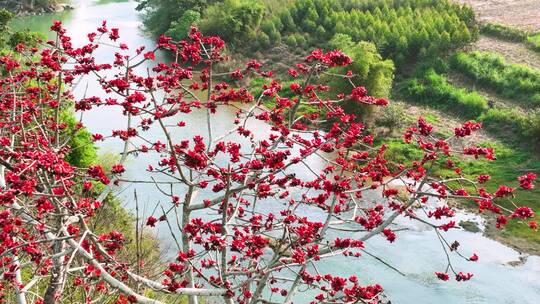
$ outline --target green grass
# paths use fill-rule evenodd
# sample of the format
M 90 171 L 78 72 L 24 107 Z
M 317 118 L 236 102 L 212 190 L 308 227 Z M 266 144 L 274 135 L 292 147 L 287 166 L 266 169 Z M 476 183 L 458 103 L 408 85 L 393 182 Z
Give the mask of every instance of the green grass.
M 485 159 L 475 160 L 470 158 L 452 157 L 456 165 L 462 169 L 465 176 L 474 180 L 480 174 L 488 174 L 492 177 L 490 181 L 484 185 L 489 192 L 495 192 L 499 185 L 505 185 L 516 187 L 519 185 L 517 177 L 529 172 L 533 172 L 540 173 L 540 159 L 531 158 L 530 152 L 514 148 L 501 143 L 483 143 L 480 145 L 494 148 L 497 160 L 493 161 L 483 160 Z M 386 156 L 389 160 L 401 163 L 410 163 L 411 159 L 418 159 L 422 156 L 422 152 L 413 144 L 407 144 L 397 138 L 393 140 L 385 141 L 387 148 Z M 540 244 L 540 233 L 532 230 L 525 223 L 513 220 L 501 231 L 503 235 L 520 238 L 536 243 Z M 536 220 L 540 222 L 540 186 L 530 191 L 519 190 L 515 203 L 518 205 L 526 205 L 532 208 L 536 214 Z M 456 175 L 453 170 L 446 168 L 441 160 L 434 167 L 434 174 L 442 178 L 455 177 Z M 515 208 L 510 201 L 505 199 L 496 202 L 511 210 Z M 476 204 L 468 200 L 466 203 L 468 207 L 476 208 Z M 467 187 L 472 194 L 474 190 L 472 187 Z
M 477 118 L 481 113 L 487 109 L 487 101 L 481 96 L 475 92 L 468 91 L 464 89 L 458 88 L 449 83 L 444 75 L 439 74 L 433 69 L 427 69 L 417 76 L 400 84 L 396 93 L 401 94 L 408 100 L 442 110 L 446 111 L 450 111 L 462 117 L 473 119 Z
M 528 47 L 535 51 L 540 52 L 540 32 L 539 32 L 534 35 L 528 37 L 526 43 Z
M 501 144 L 483 144 L 486 146 L 491 146 L 495 148 L 497 159 L 496 161 L 463 161 L 459 164 L 467 175 L 475 175 L 484 172 L 490 174 L 492 178 L 486 185 L 487 190 L 493 192 L 499 185 L 503 184 L 514 187 L 519 185 L 517 177 L 529 172 L 533 172 L 540 173 L 540 159 L 531 158 L 530 152 L 517 149 Z M 526 205 L 532 208 L 536 214 L 536 220 L 540 222 L 540 186 L 531 191 L 519 191 L 515 202 L 519 205 Z M 526 239 L 540 244 L 540 233 L 534 231 L 527 227 L 526 223 L 521 223 L 517 221 L 512 221 L 503 229 L 513 236 Z M 507 208 L 511 209 L 515 208 L 510 201 L 505 199 L 497 202 Z
M 431 124 L 435 124 L 439 122 L 440 120 L 440 119 L 437 115 L 430 113 L 424 113 L 423 116 L 427 122 Z
M 506 25 L 490 23 L 486 23 L 480 27 L 481 33 L 486 35 L 495 37 L 504 40 L 515 42 L 523 42 L 527 40 L 528 34 L 527 32 L 513 27 L 506 26 Z
M 475 51 L 470 53 L 458 52 L 452 59 L 452 67 L 458 71 L 466 75 L 475 81 L 475 82 L 496 92 L 502 96 L 510 100 L 514 100 L 520 104 L 530 107 L 540 107 L 540 70 L 526 65 L 507 63 L 502 55 L 496 53 Z

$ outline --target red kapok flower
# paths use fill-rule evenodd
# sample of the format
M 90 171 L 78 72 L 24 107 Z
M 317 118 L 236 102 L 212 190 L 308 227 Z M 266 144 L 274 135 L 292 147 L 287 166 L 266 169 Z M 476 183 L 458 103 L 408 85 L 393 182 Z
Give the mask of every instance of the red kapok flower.
M 147 226 L 154 227 L 158 220 L 155 217 L 151 216 L 147 219 L 146 224 Z
M 154 60 L 155 60 L 155 53 L 151 51 L 150 51 L 146 53 L 145 52 L 144 57 L 145 59 Z
M 445 281 L 448 281 L 449 279 L 449 275 L 447 273 L 439 272 L 435 272 L 435 276 L 436 275 L 438 279 Z
M 396 234 L 391 230 L 389 229 L 385 229 L 384 228 L 383 233 L 386 237 L 389 242 L 392 243 L 395 241 L 396 237 Z
M 535 173 L 528 173 L 524 175 L 519 177 L 518 180 L 520 183 L 520 187 L 527 190 L 530 190 L 534 188 L 534 186 L 533 182 L 536 180 L 537 176 Z
M 512 213 L 512 217 L 517 217 L 523 219 L 531 218 L 535 216 L 535 214 L 533 210 L 530 207 L 526 206 L 522 206 L 515 209 L 513 215 Z

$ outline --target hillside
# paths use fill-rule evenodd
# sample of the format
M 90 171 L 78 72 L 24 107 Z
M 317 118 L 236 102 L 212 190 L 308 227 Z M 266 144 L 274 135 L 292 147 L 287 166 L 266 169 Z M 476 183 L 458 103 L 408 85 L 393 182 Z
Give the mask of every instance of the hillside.
M 73 12 L 42 14 L 28 11 L 53 1 L 28 0 L 15 3 L 15 14 L 0 9 L 0 255 L 1 259 L 0 304 L 142 303 L 146 304 L 401 303 L 537 303 L 540 274 L 540 83 L 540 32 L 505 17 L 500 10 L 529 14 L 535 9 L 525 1 L 481 1 L 423 0 L 78 0 Z M 500 8 L 491 12 L 487 3 Z
M 356 62 L 351 71 L 359 76 L 355 79 L 375 95 L 400 101 L 379 113 L 357 107 L 348 109 L 369 123 L 371 131 L 391 139 L 390 152 L 397 156 L 409 148 L 401 144 L 400 134 L 407 126 L 408 117 L 424 114 L 441 127 L 441 133 L 453 133 L 453 124 L 473 120 L 482 121 L 485 129 L 477 140 L 500 151 L 498 163 L 491 172 L 499 183 L 512 183 L 511 177 L 525 170 L 540 172 L 537 139 L 540 135 L 540 85 L 539 54 L 529 42 L 540 24 L 540 8 L 532 1 L 505 1 L 389 0 L 380 1 L 358 0 L 316 0 L 260 1 L 227 0 L 188 6 L 192 13 L 167 14 L 167 18 L 155 19 L 166 8 L 150 1 L 144 9 L 146 27 L 156 34 L 165 32 L 177 39 L 184 37 L 189 25 L 198 25 L 204 33 L 220 35 L 247 58 L 254 57 L 268 64 L 281 75 L 285 75 L 291 63 L 304 56 L 313 48 L 342 49 Z M 532 251 L 540 251 L 540 236 L 528 232 L 527 226 L 513 225 L 502 234 L 509 243 L 515 238 L 532 240 L 534 244 Z M 467 174 L 478 172 L 485 164 L 477 165 L 465 158 L 460 160 Z M 540 213 L 540 191 L 536 190 L 528 201 Z M 490 36 L 486 36 L 484 27 L 489 21 L 496 25 Z M 326 83 L 322 76 L 321 83 Z

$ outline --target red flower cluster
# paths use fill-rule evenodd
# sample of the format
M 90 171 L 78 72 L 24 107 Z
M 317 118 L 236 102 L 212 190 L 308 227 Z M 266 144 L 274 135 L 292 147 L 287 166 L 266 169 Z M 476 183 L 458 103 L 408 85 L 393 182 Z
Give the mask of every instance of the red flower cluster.
M 454 217 L 455 210 L 445 205 L 433 206 L 429 197 L 444 199 L 455 197 L 476 202 L 480 212 L 489 211 L 497 215 L 497 228 L 513 220 L 537 230 L 533 209 L 522 205 L 510 211 L 498 202 L 519 195 L 521 191 L 533 189 L 537 176 L 531 172 L 518 178 L 519 187 L 500 186 L 494 194 L 483 188 L 464 189 L 470 182 L 453 157 L 462 152 L 452 147 L 455 138 L 469 136 L 482 125 L 470 121 L 455 129 L 452 137 L 444 138 L 423 117 L 403 135 L 406 142 L 416 149 L 403 163 L 387 160 L 388 150 L 360 120 L 341 106 L 347 101 L 384 106 L 389 101 L 369 96 L 365 88 L 355 84 L 350 92 L 338 92 L 315 76 L 350 64 L 352 59 L 340 51 L 314 51 L 304 62 L 287 68 L 290 76 L 296 78 L 286 91 L 278 79 L 268 79 L 258 91 L 240 86 L 250 73 L 268 78 L 274 75 L 255 60 L 227 71 L 224 41 L 218 37 L 206 36 L 193 27 L 187 40 L 176 42 L 162 35 L 155 48 L 131 48 L 120 42 L 119 30 L 102 23 L 82 46 L 75 46 L 58 21 L 51 28 L 58 36 L 41 49 L 15 48 L 21 56 L 1 56 L 0 67 L 6 72 L 0 76 L 0 206 L 0 265 L 5 269 L 0 288 L 15 295 L 28 278 L 24 274 L 40 274 L 32 292 L 41 292 L 47 284 L 59 301 L 67 301 L 62 285 L 88 296 L 87 302 L 107 294 L 124 293 L 117 302 L 153 301 L 146 290 L 177 292 L 181 295 L 192 292 L 209 293 L 241 303 L 264 301 L 270 292 L 279 299 L 296 293 L 297 288 L 318 290 L 315 301 L 377 303 L 383 290 L 378 284 L 361 286 L 356 276 L 310 274 L 305 271 L 337 254 L 346 259 L 359 258 L 373 236 L 383 236 L 391 243 L 397 238 L 390 224 L 399 216 L 426 222 L 437 228 L 440 237 L 457 224 L 453 220 L 441 225 L 431 220 Z M 114 184 L 126 183 L 154 185 L 165 198 L 162 216 L 148 216 L 142 223 L 154 228 L 161 220 L 182 232 L 172 236 L 179 248 L 177 260 L 155 273 L 146 260 L 128 261 L 120 251 L 128 241 L 120 231 L 92 232 L 95 217 L 109 202 L 111 187 L 96 187 L 96 180 L 107 185 L 114 176 Z M 115 178 L 126 171 L 123 162 L 112 166 L 110 174 L 97 164 L 82 169 L 68 163 L 75 148 L 69 144 L 74 132 L 83 129 L 82 122 L 72 126 L 53 114 L 67 106 L 73 101 L 77 112 L 110 110 L 125 116 L 127 124 L 112 131 L 112 136 L 92 135 L 94 141 L 117 141 L 126 148 L 121 155 L 137 158 L 149 172 L 131 181 Z M 79 77 L 95 80 L 101 92 L 92 97 L 76 98 L 71 90 Z M 492 148 L 471 146 L 462 150 L 465 155 L 495 160 Z M 97 48 L 115 46 L 110 63 L 99 63 L 94 56 Z M 459 243 L 445 243 L 450 252 L 472 262 L 479 258 L 458 253 Z M 428 211 L 428 219 L 420 219 L 411 207 L 417 202 Z M 173 53 L 174 62 L 159 62 L 159 49 Z M 440 166 L 453 169 L 444 180 L 432 173 Z M 473 275 L 455 271 L 457 281 L 468 281 Z M 337 77 L 353 82 L 355 70 Z M 58 284 L 49 284 L 52 278 L 74 277 Z M 231 122 L 222 121 L 215 113 L 231 115 Z M 491 177 L 480 173 L 478 183 L 487 182 Z M 449 280 L 448 273 L 437 272 L 438 279 Z M 383 197 L 366 199 L 369 190 Z M 403 190 L 392 185 L 395 181 L 403 182 Z M 204 128 L 197 129 L 193 123 L 199 119 Z
M 387 100 L 383 98 L 375 98 L 371 96 L 367 95 L 367 90 L 363 87 L 359 86 L 359 87 L 354 88 L 349 96 L 350 99 L 357 102 L 365 104 L 382 106 L 386 106 L 388 104 L 388 100 Z
M 481 129 L 482 124 L 479 122 L 475 122 L 469 121 L 465 123 L 460 127 L 454 129 L 454 133 L 456 137 L 463 137 L 470 136 L 473 132 L 478 130 Z
M 310 55 L 306 57 L 306 61 L 309 62 L 316 61 L 324 64 L 330 67 L 346 66 L 352 63 L 352 59 L 341 51 L 337 50 L 330 51 L 326 53 L 319 49 L 313 51 Z
M 105 172 L 102 167 L 98 165 L 95 165 L 88 168 L 87 173 L 88 173 L 90 177 L 100 180 L 103 184 L 109 184 L 110 182 L 109 178 L 106 176 Z
M 528 173 L 524 175 L 519 177 L 518 179 L 521 188 L 528 190 L 534 189 L 534 184 L 532 183 L 536 180 L 537 176 L 535 173 Z

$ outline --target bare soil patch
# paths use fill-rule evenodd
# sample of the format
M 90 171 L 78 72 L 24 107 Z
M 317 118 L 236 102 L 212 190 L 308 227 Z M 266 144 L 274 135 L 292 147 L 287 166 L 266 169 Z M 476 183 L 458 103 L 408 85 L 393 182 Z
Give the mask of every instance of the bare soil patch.
M 403 101 L 397 100 L 393 100 L 392 103 L 400 104 L 405 107 L 407 116 L 414 118 L 414 123 L 419 116 L 438 118 L 434 121 L 429 119 L 429 121 L 434 127 L 438 132 L 452 134 L 454 129 L 455 128 L 460 126 L 468 120 L 457 116 L 446 113 L 437 109 L 416 105 Z M 460 144 L 465 146 L 480 142 L 492 142 L 497 140 L 488 134 L 483 129 L 478 132 L 476 132 L 471 136 L 467 137 L 454 144 Z M 405 126 L 409 127 L 410 125 Z
M 515 27 L 529 31 L 536 31 L 540 30 L 540 0 L 455 0 L 456 2 L 468 4 L 473 7 L 480 21 L 493 23 L 497 23 Z

